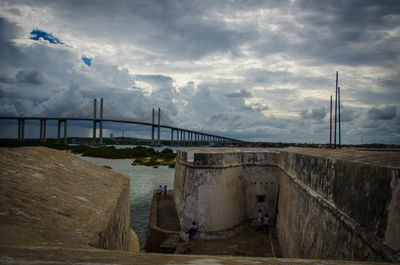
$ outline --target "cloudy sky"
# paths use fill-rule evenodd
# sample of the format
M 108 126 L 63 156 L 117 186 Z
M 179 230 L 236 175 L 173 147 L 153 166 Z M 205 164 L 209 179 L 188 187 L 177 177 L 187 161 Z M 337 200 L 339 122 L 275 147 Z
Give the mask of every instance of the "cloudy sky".
M 126 119 L 151 121 L 151 109 L 161 107 L 163 122 L 190 129 L 210 132 L 244 140 L 282 142 L 304 142 L 329 143 L 329 100 L 335 89 L 336 70 L 338 71 L 342 97 L 343 143 L 366 143 L 375 142 L 400 144 L 400 1 L 392 1 L 255 1 L 159 0 L 39 1 L 0 0 L 0 115 L 37 116 L 62 116 L 82 110 L 95 99 L 103 97 L 107 106 Z M 0 137 L 16 136 L 15 122 L 2 122 Z M 76 123 L 71 128 L 70 135 L 90 135 L 90 126 Z M 109 127 L 107 133 L 119 134 L 117 127 Z M 131 136 L 150 135 L 139 131 Z M 30 123 L 36 135 L 37 125 Z

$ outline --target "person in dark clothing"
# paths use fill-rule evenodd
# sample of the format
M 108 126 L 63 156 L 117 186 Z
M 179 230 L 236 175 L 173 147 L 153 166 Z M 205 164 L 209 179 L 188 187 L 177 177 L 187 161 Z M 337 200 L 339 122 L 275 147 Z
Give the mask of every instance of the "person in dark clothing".
M 187 233 L 189 234 L 189 238 L 192 238 L 195 233 L 196 233 L 198 228 L 195 222 L 192 222 L 192 226 L 191 227 L 188 231 Z

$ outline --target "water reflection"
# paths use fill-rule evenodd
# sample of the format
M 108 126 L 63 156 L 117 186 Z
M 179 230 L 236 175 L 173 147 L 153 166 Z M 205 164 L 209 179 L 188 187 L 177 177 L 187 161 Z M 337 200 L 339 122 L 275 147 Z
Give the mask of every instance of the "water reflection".
M 173 188 L 174 169 L 164 166 L 156 168 L 141 166 L 131 166 L 132 159 L 109 159 L 86 157 L 80 156 L 81 158 L 101 166 L 109 166 L 115 171 L 128 175 L 130 178 L 130 196 L 131 226 L 138 236 L 140 242 L 141 250 L 144 251 L 146 237 L 146 233 L 149 220 L 149 215 L 153 190 L 157 188 L 160 185 L 168 185 L 169 190 Z

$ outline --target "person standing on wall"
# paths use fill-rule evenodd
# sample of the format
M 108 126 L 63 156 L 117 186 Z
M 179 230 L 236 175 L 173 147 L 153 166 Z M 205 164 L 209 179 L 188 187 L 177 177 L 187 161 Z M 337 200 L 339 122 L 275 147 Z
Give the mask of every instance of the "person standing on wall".
M 266 214 L 265 215 L 263 218 L 263 226 L 264 232 L 268 233 L 266 232 L 268 232 L 269 224 L 269 216 L 270 215 Z
M 162 189 L 161 185 L 160 185 L 157 190 L 156 195 L 158 200 L 161 196 L 162 190 Z
M 164 197 L 165 200 L 167 197 L 167 185 L 165 185 L 163 189 Z
M 261 209 L 258 210 L 257 219 L 258 227 L 257 231 L 263 230 L 262 229 L 262 222 L 263 216 L 261 210 Z

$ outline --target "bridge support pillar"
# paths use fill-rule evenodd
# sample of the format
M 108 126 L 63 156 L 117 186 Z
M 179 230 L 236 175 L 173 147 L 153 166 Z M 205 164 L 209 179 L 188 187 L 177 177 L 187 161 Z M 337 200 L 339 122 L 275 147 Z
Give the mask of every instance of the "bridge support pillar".
M 64 143 L 66 146 L 67 142 L 67 120 L 64 120 Z
M 92 134 L 93 139 L 92 142 L 95 143 L 96 141 L 96 133 L 97 127 L 96 129 L 97 125 L 96 120 L 97 104 L 97 100 L 95 97 L 94 102 L 94 110 L 93 125 L 93 136 Z
M 46 138 L 47 124 L 47 120 L 43 120 L 44 127 L 43 134 L 43 142 L 46 142 Z
M 154 145 L 154 125 L 155 111 L 153 107 L 152 110 L 152 137 L 151 144 Z
M 160 124 L 161 112 L 159 107 L 158 110 L 158 133 L 157 144 L 160 145 Z
M 57 144 L 60 144 L 60 140 L 61 128 L 60 129 L 61 125 L 61 120 L 58 120 L 57 125 Z
M 100 125 L 99 138 L 99 142 L 102 143 L 103 143 L 103 98 L 101 98 L 100 105 Z
M 40 122 L 40 142 L 42 143 L 46 141 L 46 124 L 47 120 L 43 119 L 41 119 Z
M 18 119 L 18 140 L 23 141 L 24 139 L 24 134 L 25 128 L 24 130 L 25 124 L 25 119 Z

